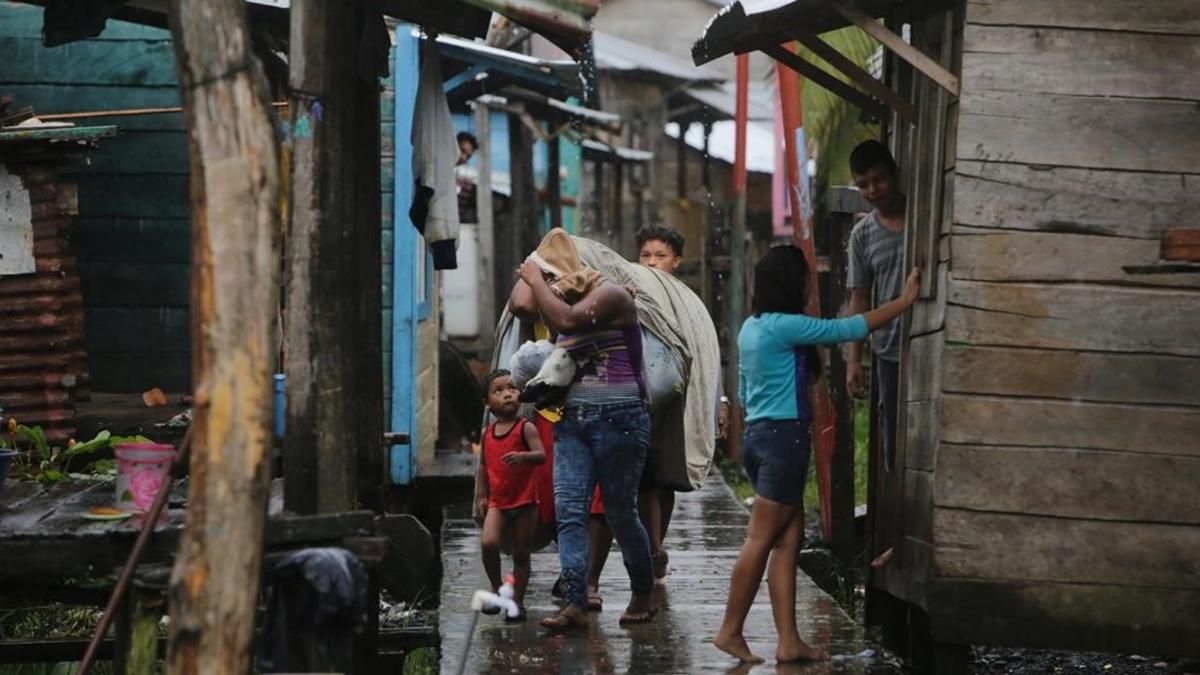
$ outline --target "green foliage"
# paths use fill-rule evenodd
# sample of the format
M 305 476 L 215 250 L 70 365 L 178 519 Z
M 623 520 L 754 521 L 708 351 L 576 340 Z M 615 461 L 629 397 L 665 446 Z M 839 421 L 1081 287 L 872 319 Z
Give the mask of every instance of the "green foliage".
M 140 436 L 113 436 L 109 430 L 103 430 L 90 440 L 80 443 L 71 438 L 65 447 L 51 446 L 42 428 L 36 425 L 28 426 L 20 424 L 10 417 L 6 426 L 7 434 L 0 434 L 0 450 L 9 449 L 21 451 L 13 463 L 13 475 L 18 478 L 46 483 L 54 483 L 68 478 L 75 462 L 75 468 L 80 466 L 79 462 L 99 451 L 126 443 L 151 443 L 150 439 Z M 116 474 L 116 462 L 110 459 L 102 459 L 90 464 L 90 473 L 112 475 Z
M 823 195 L 827 186 L 850 184 L 848 157 L 854 146 L 865 140 L 879 137 L 878 125 L 860 122 L 860 108 L 815 84 L 806 81 L 802 87 L 802 99 L 805 133 L 807 138 L 817 143 L 817 195 Z M 856 27 L 849 27 L 823 34 L 821 39 L 866 71 L 879 43 Z M 841 80 L 848 82 L 847 78 L 814 53 L 802 47 L 799 55 Z
M 854 501 L 855 505 L 867 504 L 867 475 L 869 468 L 869 427 L 870 421 L 869 404 L 866 400 L 856 399 L 854 403 L 854 419 L 855 446 L 854 455 L 854 480 L 855 484 Z M 819 503 L 817 483 L 814 476 L 806 485 L 804 503 L 807 510 L 816 509 Z
M 426 647 L 416 649 L 407 654 L 404 663 L 403 671 L 404 675 L 433 675 L 439 672 L 438 656 L 436 650 Z

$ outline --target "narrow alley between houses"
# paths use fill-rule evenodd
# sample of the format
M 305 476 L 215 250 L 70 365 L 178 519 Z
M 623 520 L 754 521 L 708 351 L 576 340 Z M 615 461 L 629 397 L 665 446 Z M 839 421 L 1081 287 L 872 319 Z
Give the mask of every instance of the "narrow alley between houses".
M 601 586 L 605 609 L 593 614 L 590 629 L 577 634 L 549 635 L 535 621 L 559 608 L 550 592 L 560 566 L 553 544 L 535 554 L 527 604 L 531 621 L 507 624 L 501 616 L 480 616 L 474 622 L 470 608 L 472 593 L 489 585 L 479 560 L 479 537 L 476 525 L 466 513 L 450 514 L 443 527 L 443 578 L 440 603 L 441 673 L 602 673 L 645 673 L 691 675 L 706 673 L 833 673 L 882 674 L 902 673 L 898 660 L 866 637 L 863 627 L 843 611 L 839 603 L 800 572 L 797 593 L 797 610 L 804 639 L 834 655 L 831 661 L 820 663 L 744 665 L 713 647 L 712 639 L 720 622 L 729 588 L 729 575 L 745 535 L 748 514 L 717 471 L 711 474 L 700 490 L 679 494 L 665 547 L 670 551 L 669 574 L 655 587 L 654 598 L 662 612 L 648 624 L 621 628 L 617 618 L 629 599 L 628 582 L 617 551 L 610 557 Z M 774 652 L 776 639 L 765 580 L 746 622 L 746 638 L 752 650 L 768 656 Z

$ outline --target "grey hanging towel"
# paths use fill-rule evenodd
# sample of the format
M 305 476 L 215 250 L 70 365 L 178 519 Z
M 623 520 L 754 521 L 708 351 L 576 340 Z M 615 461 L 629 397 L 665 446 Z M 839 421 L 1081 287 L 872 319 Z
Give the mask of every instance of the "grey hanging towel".
M 413 148 L 414 199 L 409 214 L 413 223 L 424 236 L 429 245 L 435 270 L 455 269 L 459 220 L 455 173 L 455 163 L 458 157 L 458 148 L 448 105 L 444 93 L 439 57 L 436 52 L 434 39 L 432 35 L 423 41 L 422 65 L 415 104 L 411 139 Z

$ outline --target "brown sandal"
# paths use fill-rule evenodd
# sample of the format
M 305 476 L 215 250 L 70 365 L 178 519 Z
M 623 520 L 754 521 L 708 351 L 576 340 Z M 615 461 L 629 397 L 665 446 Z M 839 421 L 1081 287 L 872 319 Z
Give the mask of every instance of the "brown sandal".
M 550 631 L 555 633 L 564 632 L 576 629 L 586 629 L 590 625 L 586 618 L 574 617 L 564 612 L 560 612 L 546 617 L 540 620 L 539 624 Z
M 603 600 L 601 596 L 597 594 L 590 594 L 587 599 L 587 607 L 588 611 L 597 612 L 602 611 L 603 607 Z
M 619 626 L 625 626 L 644 624 L 648 623 L 655 617 L 658 612 L 658 608 L 650 608 L 643 612 L 631 612 L 627 610 L 619 619 Z

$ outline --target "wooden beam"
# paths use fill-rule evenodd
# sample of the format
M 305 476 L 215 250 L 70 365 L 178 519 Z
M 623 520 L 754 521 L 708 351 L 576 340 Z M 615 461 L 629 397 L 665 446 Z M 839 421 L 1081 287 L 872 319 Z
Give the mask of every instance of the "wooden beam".
M 359 76 L 354 49 L 365 13 L 353 5 L 297 2 L 291 10 L 291 126 L 292 146 L 291 220 L 287 242 L 287 279 L 284 347 L 287 394 L 285 436 L 285 508 L 304 514 L 354 509 L 362 497 L 370 508 L 378 507 L 383 478 L 383 444 L 381 337 L 380 183 L 378 85 Z
M 509 281 L 502 288 L 511 288 L 512 275 L 517 267 L 536 246 L 540 238 L 540 211 L 537 205 L 537 197 L 533 168 L 533 140 L 531 130 L 519 114 L 509 113 L 507 117 L 509 137 L 510 174 L 509 229 L 506 237 L 508 244 L 507 256 L 497 261 L 502 273 L 508 276 Z
M 546 139 L 547 157 L 546 198 L 551 228 L 562 228 L 562 211 L 560 163 L 560 139 L 556 134 Z
M 496 308 L 504 305 L 504 295 L 510 287 L 510 278 L 497 278 L 495 264 L 496 250 L 494 234 L 494 216 L 491 174 L 491 109 L 485 104 L 477 103 L 474 111 L 476 136 L 479 141 L 479 147 L 475 157 L 477 169 L 476 192 L 476 210 L 479 260 L 477 279 L 481 293 L 479 299 L 480 339 L 482 352 L 489 353 L 492 348 L 494 328 L 498 319 Z
M 958 77 L 908 43 L 874 19 L 859 10 L 834 1 L 831 6 L 844 17 L 877 40 L 899 57 L 927 76 L 952 95 L 958 97 L 960 90 L 960 82 Z
M 272 380 L 278 346 L 276 335 L 280 263 L 280 186 L 278 142 L 269 107 L 268 84 L 253 50 L 244 2 L 237 0 L 171 3 L 168 8 L 189 145 L 192 218 L 192 357 L 195 398 L 186 521 L 170 583 L 169 673 L 249 672 L 270 480 Z
M 877 101 L 840 80 L 782 46 L 772 45 L 761 49 L 766 54 L 822 87 L 852 103 L 862 109 L 875 115 L 881 119 L 887 119 L 891 116 L 888 108 Z
M 917 112 L 913 104 L 868 73 L 816 35 L 799 29 L 792 29 L 788 34 L 817 55 L 865 89 L 867 93 L 882 101 L 911 123 L 917 123 Z

